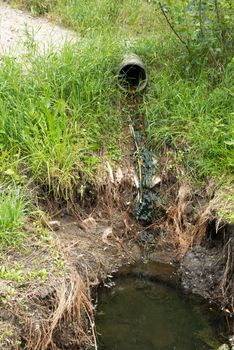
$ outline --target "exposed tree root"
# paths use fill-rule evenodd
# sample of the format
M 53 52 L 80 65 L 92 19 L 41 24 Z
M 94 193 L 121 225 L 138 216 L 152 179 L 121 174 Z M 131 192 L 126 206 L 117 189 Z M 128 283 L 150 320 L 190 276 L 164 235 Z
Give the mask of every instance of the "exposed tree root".
M 56 286 L 51 294 L 46 296 L 46 301 L 41 298 L 40 294 L 36 294 L 30 297 L 30 307 L 35 309 L 38 314 L 27 318 L 19 310 L 18 317 L 24 325 L 26 335 L 24 339 L 25 345 L 24 350 L 47 350 L 45 349 L 57 350 L 61 349 L 60 344 L 61 338 L 69 336 L 69 347 L 76 345 L 78 349 L 83 345 L 93 345 L 96 341 L 94 331 L 90 336 L 88 331 L 91 327 L 93 330 L 93 308 L 88 289 L 77 272 L 73 272 L 68 278 L 64 279 L 60 285 Z M 71 328 L 69 331 L 69 324 Z
M 222 253 L 226 260 L 225 266 L 223 271 L 223 275 L 220 283 L 220 287 L 222 300 L 222 305 L 226 312 L 233 316 L 234 314 L 234 237 L 230 237 L 227 242 L 224 246 L 223 251 Z

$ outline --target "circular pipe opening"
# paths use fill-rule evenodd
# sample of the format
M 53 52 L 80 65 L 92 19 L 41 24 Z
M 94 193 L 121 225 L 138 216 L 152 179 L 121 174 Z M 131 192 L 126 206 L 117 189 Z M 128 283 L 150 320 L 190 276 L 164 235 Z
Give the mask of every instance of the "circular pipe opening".
M 142 91 L 146 87 L 148 80 L 148 78 L 146 70 L 142 62 L 136 55 L 125 58 L 125 59 L 120 66 L 118 72 L 118 85 L 122 90 L 130 92 L 138 92 Z

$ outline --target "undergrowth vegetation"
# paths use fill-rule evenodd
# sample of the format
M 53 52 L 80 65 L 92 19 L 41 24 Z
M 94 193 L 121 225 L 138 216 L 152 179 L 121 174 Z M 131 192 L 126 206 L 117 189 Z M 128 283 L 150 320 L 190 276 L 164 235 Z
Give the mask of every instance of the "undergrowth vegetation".
M 228 0 L 201 0 L 197 1 L 177 0 L 165 0 L 163 1 L 156 1 L 158 4 L 168 24 L 176 36 L 186 49 L 186 58 L 189 65 L 194 67 L 200 64 L 206 65 L 207 64 L 218 66 L 220 63 L 225 64 L 233 57 L 233 35 L 234 25 L 233 21 L 234 11 L 234 6 L 232 1 Z
M 26 215 L 28 214 L 27 202 L 25 198 L 19 189 L 5 189 L 1 188 L 0 201 L 0 247 L 4 247 L 14 245 L 18 245 L 23 237 L 22 229 L 26 219 Z
M 157 146 L 158 149 L 162 149 L 165 144 L 173 151 L 181 153 L 177 160 L 180 164 L 185 166 L 188 174 L 191 173 L 195 181 L 211 177 L 222 178 L 225 182 L 225 176 L 232 174 L 234 162 L 233 141 L 234 134 L 233 93 L 234 63 L 230 63 L 226 68 L 225 71 L 218 84 L 214 81 L 217 77 L 216 73 L 211 69 L 204 70 L 200 74 L 189 79 L 182 76 L 173 70 L 168 70 L 162 74 L 156 74 L 153 78 L 152 86 L 145 98 L 142 106 L 142 110 L 147 119 L 148 125 L 148 134 L 152 144 Z
M 115 107 L 115 99 L 118 95 L 112 71 L 114 65 L 119 59 L 119 46 L 109 41 L 109 46 L 102 39 L 97 42 L 88 42 L 79 49 L 72 47 L 65 48 L 61 54 L 50 53 L 46 56 L 40 57 L 30 52 L 30 56 L 24 57 L 24 66 L 13 59 L 3 57 L 0 69 L 0 91 L 2 99 L 0 110 L 2 117 L 0 122 L 1 128 L 0 141 L 2 152 L 2 163 L 8 158 L 9 169 L 5 169 L 4 175 L 14 175 L 18 170 L 52 194 L 55 199 L 64 199 L 71 202 L 77 191 L 81 191 L 85 183 L 98 181 L 98 173 L 105 159 L 119 160 L 121 153 L 117 144 L 122 132 L 122 124 L 119 111 Z M 17 167 L 20 163 L 21 170 Z M 89 52 L 93 53 L 92 58 Z
M 0 138 L 2 179 L 22 185 L 38 186 L 39 192 L 49 194 L 57 201 L 74 202 L 84 194 L 89 186 L 102 184 L 106 159 L 113 163 L 121 160 L 126 137 L 124 131 L 129 122 L 127 99 L 116 87 L 116 69 L 124 54 L 134 51 L 143 58 L 149 72 L 149 85 L 139 109 L 147 121 L 146 130 L 151 147 L 159 151 L 166 145 L 175 156 L 174 161 L 185 166 L 190 179 L 201 181 L 213 177 L 224 183 L 232 176 L 234 159 L 233 144 L 234 124 L 233 91 L 234 64 L 230 49 L 232 45 L 230 15 L 233 8 L 223 5 L 218 8 L 202 1 L 199 7 L 192 1 L 187 3 L 170 1 L 166 3 L 129 0 L 125 1 L 90 0 L 85 2 L 77 0 L 56 1 L 18 0 L 18 4 L 25 7 L 34 14 L 47 14 L 56 20 L 78 31 L 82 36 L 78 44 L 66 47 L 58 53 L 49 52 L 42 57 L 33 45 L 22 61 L 7 57 L 1 57 L 0 74 L 0 92 L 1 96 L 0 113 Z M 210 54 L 216 55 L 215 63 L 210 58 Z
M 120 91 L 117 86 L 116 70 L 124 55 L 128 53 L 137 53 L 145 63 L 149 77 L 149 84 L 143 96 L 138 99 L 137 111 L 145 120 L 146 140 L 157 156 L 163 159 L 171 155 L 171 163 L 165 169 L 192 182 L 205 183 L 211 179 L 225 189 L 227 205 L 221 215 L 234 221 L 229 209 L 234 201 L 233 194 L 228 192 L 233 179 L 234 149 L 234 76 L 233 41 L 231 15 L 233 8 L 232 2 L 227 0 L 213 1 L 203 0 L 199 1 L 93 0 L 12 0 L 11 3 L 29 11 L 34 15 L 44 15 L 78 32 L 77 44 L 68 44 L 58 52 L 50 50 L 42 55 L 28 31 L 27 38 L 28 51 L 19 57 L 0 56 L 0 274 L 0 278 L 6 298 L 5 302 L 21 300 L 18 295 L 36 299 L 35 287 L 44 289 L 45 282 L 49 288 L 49 298 L 40 296 L 28 314 L 24 304 L 20 305 L 27 322 L 34 315 L 29 334 L 29 349 L 54 347 L 53 335 L 60 333 L 63 328 L 62 320 L 74 326 L 75 331 L 72 337 L 80 342 L 86 337 L 83 314 L 87 315 L 93 331 L 93 309 L 85 285 L 76 272 L 67 271 L 62 249 L 63 245 L 56 241 L 56 235 L 50 235 L 44 226 L 52 227 L 46 223 L 44 211 L 35 207 L 47 198 L 61 205 L 71 207 L 106 183 L 107 165 L 116 170 L 133 142 L 129 127 L 133 120 L 130 96 Z M 42 214 L 32 218 L 32 208 Z M 37 315 L 38 308 L 43 311 L 41 315 Z M 181 218 L 181 211 L 178 205 L 177 210 Z M 178 175 L 177 168 L 184 169 Z M 185 179 L 178 178 L 180 184 Z M 0 346 L 5 342 L 0 338 Z M 47 308 L 43 303 L 47 299 Z M 76 239 L 74 245 L 80 244 Z

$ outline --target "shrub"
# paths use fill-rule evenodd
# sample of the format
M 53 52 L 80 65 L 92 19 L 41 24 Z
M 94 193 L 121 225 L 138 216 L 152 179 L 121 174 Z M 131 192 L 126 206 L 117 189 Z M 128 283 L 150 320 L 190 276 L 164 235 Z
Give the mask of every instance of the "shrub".
M 232 56 L 234 41 L 233 35 L 234 25 L 233 19 L 234 15 L 234 5 L 233 1 L 227 0 L 167 0 L 163 2 L 158 1 L 163 14 L 172 30 L 180 41 L 183 43 L 187 50 L 187 54 L 186 56 L 192 64 L 208 62 L 216 65 L 229 62 Z

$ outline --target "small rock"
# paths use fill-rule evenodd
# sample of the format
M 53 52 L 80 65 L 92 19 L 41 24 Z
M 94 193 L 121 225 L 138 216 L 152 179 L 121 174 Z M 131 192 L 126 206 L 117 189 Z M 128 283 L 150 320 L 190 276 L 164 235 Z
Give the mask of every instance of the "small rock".
M 194 210 L 194 206 L 193 208 L 192 204 L 190 204 L 186 206 L 184 210 L 184 214 L 187 215 L 187 216 L 192 214 Z
M 162 227 L 158 226 L 160 227 L 157 227 L 155 231 L 156 235 L 160 236 L 161 238 L 164 234 L 164 231 Z
M 230 344 L 233 348 L 231 349 L 234 349 L 234 335 L 233 335 L 229 337 L 229 340 Z
M 108 237 L 113 235 L 113 232 L 112 227 L 107 227 L 104 231 L 102 235 L 102 239 L 103 243 L 107 244 L 108 245 L 112 245 L 113 247 L 113 244 L 108 241 Z
M 95 219 L 91 217 L 88 218 L 82 221 L 82 223 L 84 226 L 86 231 L 95 232 L 97 227 L 97 223 Z
M 154 175 L 152 179 L 151 188 L 152 188 L 159 184 L 159 182 L 160 184 L 162 180 L 159 176 L 155 175 L 155 177 Z
M 224 344 L 220 346 L 217 350 L 229 350 L 229 346 L 226 344 Z
M 117 184 L 121 184 L 122 181 L 124 177 L 123 173 L 121 169 L 122 168 L 118 168 L 115 176 Z
M 153 241 L 154 240 L 154 236 L 151 232 L 147 231 L 143 231 L 145 232 L 141 232 L 139 236 L 139 240 L 143 243 L 149 243 Z
M 54 231 L 58 231 L 59 230 L 61 225 L 59 221 L 55 220 L 54 221 L 50 221 L 49 220 L 48 225 L 50 228 L 51 229 Z

